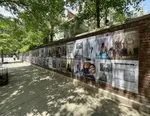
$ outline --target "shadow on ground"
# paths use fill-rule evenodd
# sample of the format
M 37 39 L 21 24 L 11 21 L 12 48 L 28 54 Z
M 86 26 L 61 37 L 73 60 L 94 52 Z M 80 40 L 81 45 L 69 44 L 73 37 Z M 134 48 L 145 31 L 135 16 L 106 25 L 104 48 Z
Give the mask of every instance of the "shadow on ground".
M 99 90 L 95 88 L 87 86 L 86 84 L 80 83 L 76 80 L 71 79 L 54 72 L 33 66 L 27 66 L 23 67 L 24 65 L 22 62 L 22 66 L 8 69 L 10 74 L 9 73 L 10 80 L 8 85 L 0 88 L 0 116 L 22 116 L 27 115 L 25 116 L 31 115 L 31 116 L 35 115 L 42 116 L 51 116 L 49 115 L 56 116 L 138 116 L 142 115 L 141 113 L 131 108 L 125 107 L 126 106 L 121 106 L 117 100 L 114 101 L 106 98 L 103 94 L 99 94 Z

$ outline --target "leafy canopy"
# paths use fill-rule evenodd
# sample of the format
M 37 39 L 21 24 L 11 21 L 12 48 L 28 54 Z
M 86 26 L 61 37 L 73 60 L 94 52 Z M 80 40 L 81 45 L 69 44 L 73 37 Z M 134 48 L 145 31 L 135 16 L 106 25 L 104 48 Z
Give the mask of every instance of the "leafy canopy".
M 130 10 L 131 6 L 137 10 L 138 6 L 143 0 L 0 0 L 0 6 L 3 6 L 17 16 L 13 19 L 11 18 L 7 18 L 0 15 L 0 43 L 1 45 L 0 50 L 3 50 L 7 52 L 18 51 L 24 52 L 36 46 L 43 44 L 48 43 L 53 40 L 55 35 L 60 30 L 66 33 L 73 33 L 75 34 L 83 32 L 83 30 L 90 30 L 101 27 L 118 23 L 121 23 L 125 21 L 131 13 Z M 66 18 L 65 14 L 66 8 L 71 9 L 77 12 L 76 16 L 75 16 L 74 20 L 68 21 L 70 20 L 63 20 Z M 83 27 L 88 29 L 78 29 L 85 25 Z

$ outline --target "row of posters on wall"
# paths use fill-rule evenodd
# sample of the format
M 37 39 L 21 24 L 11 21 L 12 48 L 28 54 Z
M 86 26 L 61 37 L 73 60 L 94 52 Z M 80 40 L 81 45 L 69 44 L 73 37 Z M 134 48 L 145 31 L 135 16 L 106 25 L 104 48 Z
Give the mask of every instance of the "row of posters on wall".
M 31 58 L 33 63 L 51 68 L 52 68 L 63 71 L 68 71 L 73 73 L 73 75 L 79 78 L 88 78 L 95 81 L 100 81 L 111 85 L 114 87 L 126 90 L 133 92 L 138 93 L 138 57 L 139 39 L 138 32 L 135 30 L 123 31 L 125 30 L 121 30 L 113 33 L 109 33 L 105 34 L 82 39 L 67 43 L 67 44 L 59 46 L 51 47 L 40 48 L 40 49 L 32 51 L 32 58 Z

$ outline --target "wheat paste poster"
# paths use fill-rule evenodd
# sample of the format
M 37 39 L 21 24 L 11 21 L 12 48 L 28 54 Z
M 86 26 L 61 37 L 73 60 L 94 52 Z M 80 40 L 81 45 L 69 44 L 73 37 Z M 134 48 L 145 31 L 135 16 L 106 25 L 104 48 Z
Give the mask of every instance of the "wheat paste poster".
M 67 42 L 66 50 L 67 48 L 66 53 L 67 51 L 67 56 L 66 57 L 70 59 L 74 58 L 73 57 L 73 51 L 75 42 L 69 42 L 68 44 Z
M 80 78 L 87 78 L 95 81 L 96 71 L 95 63 L 94 65 L 92 62 L 88 61 L 83 62 L 80 60 L 74 60 L 74 73 L 75 77 Z
M 86 39 L 84 39 L 83 44 L 83 58 L 87 60 L 95 61 L 96 52 L 97 48 L 97 43 L 96 36 L 91 36 L 93 37 L 90 37 Z
M 113 61 L 113 79 L 112 86 L 114 86 L 114 87 L 130 91 L 136 93 L 138 93 L 138 78 L 139 74 L 138 73 L 139 71 L 138 66 L 139 68 L 138 61 L 121 60 L 115 60 L 117 61 Z
M 138 53 L 139 41 L 138 32 L 136 30 L 128 31 L 121 30 L 119 31 L 114 32 L 112 38 L 113 36 L 113 50 L 114 58 L 112 59 L 123 59 L 130 60 L 134 59 L 132 60 L 137 60 L 138 58 Z
M 112 37 L 111 33 L 109 33 L 102 35 L 98 35 L 97 38 L 97 43 L 99 44 L 95 45 L 97 47 L 95 48 L 96 54 L 96 59 L 114 59 L 114 55 L 113 57 L 114 53 L 113 55 L 114 49 L 112 41 Z
M 75 73 L 73 73 L 75 77 L 80 78 L 82 74 L 83 64 L 82 60 L 74 60 L 73 63 L 74 68 L 73 69 L 75 70 L 73 72 Z
M 60 60 L 61 64 L 60 62 L 61 66 L 61 70 L 66 72 L 67 68 L 66 63 L 67 65 L 67 59 L 65 58 L 61 58 Z
M 56 49 L 56 57 L 58 58 L 66 56 L 66 45 L 60 45 L 62 46 L 57 46 Z
M 76 59 L 80 60 L 83 59 L 83 43 L 84 39 L 80 40 L 77 40 L 75 43 L 73 50 L 73 58 Z
M 53 68 L 53 59 L 54 58 L 50 57 L 48 59 L 48 66 L 49 68 Z
M 73 70 L 73 58 L 74 58 L 73 54 L 74 46 L 75 42 L 70 42 L 69 43 L 68 42 L 66 47 L 67 51 L 66 49 L 67 55 L 66 56 L 67 60 L 66 69 L 68 72 L 72 72 Z
M 127 51 L 127 55 L 130 59 L 133 58 L 131 59 L 136 59 L 137 60 L 138 59 L 138 55 L 139 41 L 139 36 L 137 31 L 133 30 L 131 31 L 126 31 L 125 34 L 125 47 Z
M 96 60 L 96 65 L 97 71 L 95 72 L 97 72 L 96 76 L 96 80 L 99 81 L 110 84 L 112 84 L 113 72 L 113 62 L 112 64 L 111 60 Z
M 99 81 L 110 84 L 114 87 L 119 88 L 125 90 L 127 90 L 131 92 L 138 93 L 138 75 L 139 77 L 138 71 L 139 73 L 138 65 L 138 61 L 122 60 L 96 60 L 96 68 L 97 68 L 96 72 L 97 72 L 96 76 L 96 80 Z

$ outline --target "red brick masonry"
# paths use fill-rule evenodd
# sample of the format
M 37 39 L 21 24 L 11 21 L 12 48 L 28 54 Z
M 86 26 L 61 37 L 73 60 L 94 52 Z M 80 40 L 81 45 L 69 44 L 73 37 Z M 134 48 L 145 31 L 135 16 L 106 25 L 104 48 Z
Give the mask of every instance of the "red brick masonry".
M 96 85 L 104 89 L 108 89 L 107 90 L 118 94 L 135 100 L 145 103 L 149 104 L 150 102 L 150 15 L 145 15 L 145 16 L 133 19 L 129 21 L 124 24 L 118 26 L 110 27 L 110 28 L 97 31 L 91 32 L 76 36 L 76 37 L 71 38 L 57 41 L 47 45 L 40 46 L 37 48 L 48 46 L 52 46 L 62 44 L 64 43 L 73 41 L 84 38 L 97 35 L 102 34 L 109 32 L 112 32 L 123 29 L 126 30 L 133 28 L 131 29 L 136 29 L 139 33 L 140 40 L 139 41 L 140 45 L 139 43 L 139 93 L 137 94 L 121 90 L 112 87 L 112 86 L 101 83 L 98 85 Z

